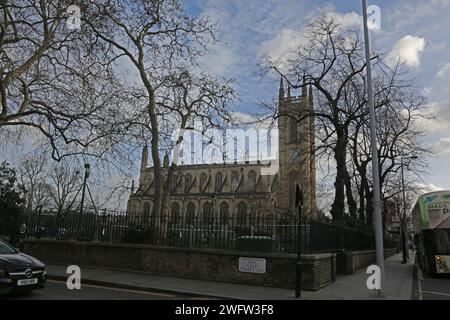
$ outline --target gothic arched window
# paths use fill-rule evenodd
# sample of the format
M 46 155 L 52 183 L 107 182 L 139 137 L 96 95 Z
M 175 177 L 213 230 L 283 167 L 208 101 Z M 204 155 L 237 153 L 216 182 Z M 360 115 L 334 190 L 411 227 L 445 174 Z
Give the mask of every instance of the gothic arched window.
M 292 173 L 291 172 L 288 178 L 289 198 L 289 205 L 292 206 L 294 205 L 296 193 L 296 187 L 298 179 L 297 178 L 297 173 L 295 172 Z
M 189 193 L 192 183 L 192 176 L 191 174 L 187 174 L 186 176 L 185 174 L 184 183 L 184 189 L 185 193 Z
M 248 177 L 249 191 L 253 192 L 256 191 L 256 172 L 252 170 L 248 173 Z
M 187 205 L 186 218 L 186 224 L 189 225 L 194 225 L 195 221 L 195 206 L 193 202 L 189 202 Z
M 206 191 L 208 176 L 207 177 L 206 173 L 202 173 L 200 177 L 200 190 L 201 192 L 205 192 Z
M 247 204 L 243 201 L 238 204 L 237 223 L 239 225 L 244 225 L 246 224 L 247 214 Z
M 179 223 L 180 213 L 180 207 L 178 203 L 176 202 L 175 201 L 172 205 L 171 216 L 171 225 L 176 225 Z
M 203 205 L 203 224 L 206 225 L 212 225 L 213 223 L 213 212 L 211 203 L 207 202 Z
M 238 191 L 239 183 L 239 173 L 237 171 L 233 171 L 232 174 L 232 184 L 231 182 L 232 187 L 232 191 L 234 192 Z
M 144 220 L 147 221 L 148 221 L 148 220 L 150 216 L 151 206 L 149 202 L 145 202 L 143 208 L 143 212 Z
M 289 131 L 290 139 L 290 143 L 297 143 L 298 135 L 298 131 L 297 133 L 298 127 L 297 129 L 298 125 L 296 119 L 290 119 L 290 126 Z
M 256 210 L 255 206 L 250 205 L 250 211 L 248 215 L 248 224 L 251 225 L 255 225 L 257 219 Z
M 143 218 L 144 224 L 152 226 L 153 224 L 151 212 L 151 203 L 149 202 L 145 202 L 143 208 Z
M 226 202 L 222 202 L 220 206 L 220 224 L 223 225 L 228 225 L 229 221 L 229 215 L 228 211 L 229 207 L 227 203 Z
M 182 178 L 181 174 L 174 174 L 172 178 L 172 193 L 177 193 L 179 190 L 180 185 L 181 187 Z
M 215 178 L 215 191 L 217 192 L 221 192 L 222 190 L 223 178 L 223 174 L 221 172 L 217 172 Z
M 143 208 L 144 216 L 146 216 L 150 214 L 151 207 L 149 202 L 145 202 Z

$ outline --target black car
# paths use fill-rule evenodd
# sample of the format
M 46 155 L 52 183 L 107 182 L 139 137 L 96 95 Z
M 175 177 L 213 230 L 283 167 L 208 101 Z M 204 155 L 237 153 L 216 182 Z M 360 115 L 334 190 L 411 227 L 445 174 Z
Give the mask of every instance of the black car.
M 43 288 L 46 281 L 45 265 L 35 258 L 20 252 L 4 241 L 0 240 L 0 294 L 2 294 L 39 289 Z

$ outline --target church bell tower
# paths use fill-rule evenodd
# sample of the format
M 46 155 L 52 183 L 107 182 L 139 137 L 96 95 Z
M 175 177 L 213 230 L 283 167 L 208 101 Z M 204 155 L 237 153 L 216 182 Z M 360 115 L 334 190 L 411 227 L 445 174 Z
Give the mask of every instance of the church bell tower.
M 287 212 L 294 212 L 295 192 L 296 184 L 299 184 L 304 195 L 304 212 L 308 215 L 313 215 L 317 212 L 316 205 L 316 169 L 314 152 L 315 150 L 315 135 L 313 110 L 313 95 L 311 85 L 309 88 L 309 95 L 307 85 L 304 80 L 301 90 L 301 95 L 297 96 L 292 94 L 292 89 L 289 83 L 285 82 L 282 76 L 280 81 L 279 96 L 278 121 L 279 137 L 279 163 L 280 167 L 278 175 L 280 189 L 277 195 L 277 204 L 280 209 Z

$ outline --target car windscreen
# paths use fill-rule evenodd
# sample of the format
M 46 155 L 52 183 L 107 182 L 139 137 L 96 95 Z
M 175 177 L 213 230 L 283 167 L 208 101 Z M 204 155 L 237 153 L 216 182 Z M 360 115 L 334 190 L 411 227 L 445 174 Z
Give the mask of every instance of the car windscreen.
M 16 253 L 16 250 L 4 242 L 2 241 L 0 241 L 0 254 L 12 254 Z

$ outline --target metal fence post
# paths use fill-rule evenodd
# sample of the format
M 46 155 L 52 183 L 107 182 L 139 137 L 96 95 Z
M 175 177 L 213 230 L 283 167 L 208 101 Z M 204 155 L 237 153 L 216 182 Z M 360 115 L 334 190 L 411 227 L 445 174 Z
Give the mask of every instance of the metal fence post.
M 296 271 L 296 275 L 295 298 L 301 298 L 302 281 L 302 277 L 301 254 L 301 234 L 302 214 L 303 198 L 303 194 L 298 184 L 296 184 L 296 195 L 295 204 L 298 209 L 298 216 L 297 239 L 297 256 Z

